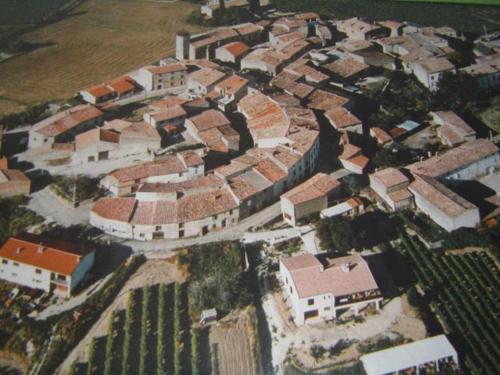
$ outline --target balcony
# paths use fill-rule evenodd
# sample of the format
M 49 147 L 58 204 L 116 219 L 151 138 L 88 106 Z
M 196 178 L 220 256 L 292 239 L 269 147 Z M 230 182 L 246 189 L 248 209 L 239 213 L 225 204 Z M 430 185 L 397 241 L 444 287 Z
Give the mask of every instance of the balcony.
M 381 293 L 378 289 L 364 292 L 357 293 L 350 295 L 338 297 L 335 298 L 335 306 L 338 307 L 345 305 L 373 300 L 383 297 Z

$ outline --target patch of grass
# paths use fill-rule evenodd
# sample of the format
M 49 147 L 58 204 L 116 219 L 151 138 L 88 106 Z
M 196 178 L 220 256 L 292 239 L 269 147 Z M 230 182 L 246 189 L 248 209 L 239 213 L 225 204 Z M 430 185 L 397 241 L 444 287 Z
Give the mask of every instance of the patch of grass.
M 88 0 L 61 21 L 47 25 L 37 30 L 23 35 L 23 40 L 33 43 L 51 45 L 3 62 L 0 69 L 0 94 L 3 98 L 0 102 L 0 114 L 17 109 L 12 103 L 17 101 L 27 104 L 33 104 L 72 96 L 81 89 L 131 71 L 173 53 L 175 46 L 175 33 L 182 29 L 193 32 L 201 31 L 201 27 L 186 25 L 184 19 L 196 6 L 187 2 L 165 3 L 140 1 L 98 0 Z

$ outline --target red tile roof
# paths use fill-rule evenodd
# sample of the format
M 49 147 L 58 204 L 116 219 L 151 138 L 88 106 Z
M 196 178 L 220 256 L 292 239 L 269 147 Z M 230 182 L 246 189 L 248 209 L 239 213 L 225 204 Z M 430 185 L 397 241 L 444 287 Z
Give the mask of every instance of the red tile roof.
M 230 122 L 225 115 L 221 112 L 213 109 L 208 109 L 210 110 L 205 111 L 198 115 L 188 118 L 193 124 L 197 130 L 199 132 L 210 129 L 226 125 L 230 125 Z
M 281 260 L 283 266 L 289 270 L 294 285 L 300 298 L 306 298 L 331 293 L 335 296 L 343 296 L 366 291 L 377 290 L 378 286 L 374 278 L 366 261 L 359 255 L 352 255 L 343 257 L 327 259 L 327 264 L 323 265 L 316 259 L 314 255 L 306 254 L 298 256 L 302 259 L 285 258 Z M 348 270 L 347 272 L 342 269 L 347 266 Z
M 85 122 L 99 118 L 104 114 L 98 109 L 89 105 L 79 105 L 68 110 L 56 114 L 33 125 L 32 130 L 50 137 L 54 137 L 63 133 Z
M 63 275 L 71 276 L 77 268 L 82 257 L 89 253 L 81 246 L 60 241 L 49 240 L 39 236 L 25 234 L 17 237 L 11 237 L 0 249 L 0 257 L 6 259 L 16 262 L 29 265 Z
M 361 120 L 354 115 L 346 109 L 342 107 L 337 107 L 326 111 L 325 116 L 329 121 L 333 127 L 337 129 L 341 129 L 357 125 L 361 125 Z
M 171 63 L 173 64 L 169 64 L 162 66 L 152 66 L 147 68 L 147 70 L 154 74 L 163 74 L 176 72 L 181 71 L 186 71 L 187 69 L 185 65 L 180 63 Z
M 281 196 L 287 199 L 294 205 L 310 201 L 321 197 L 325 197 L 334 190 L 340 187 L 341 183 L 329 175 L 323 173 L 319 173 Z
M 239 57 L 246 53 L 249 49 L 249 47 L 245 44 L 241 42 L 233 42 L 220 47 L 225 49 L 231 54 L 235 57 Z
M 108 96 L 113 93 L 113 90 L 103 84 L 101 84 L 89 88 L 82 91 L 88 92 L 91 95 L 95 97 L 97 99 Z

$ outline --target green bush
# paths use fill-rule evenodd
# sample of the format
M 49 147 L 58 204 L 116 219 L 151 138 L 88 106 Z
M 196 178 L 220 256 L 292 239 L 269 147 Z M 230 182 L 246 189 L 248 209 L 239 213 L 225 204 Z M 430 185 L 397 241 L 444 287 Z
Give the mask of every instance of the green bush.
M 215 308 L 220 312 L 228 312 L 237 307 L 243 306 L 249 303 L 251 299 L 251 295 L 247 285 L 242 263 L 242 254 L 239 243 L 235 242 L 220 242 L 216 243 L 193 247 L 185 256 L 181 258 L 181 262 L 188 264 L 191 277 L 188 290 L 189 300 L 189 306 L 192 312 L 199 313 L 204 309 Z
M 16 197 L 0 199 L 0 211 L 2 214 L 0 218 L 0 242 L 5 242 L 10 236 L 14 236 L 26 231 L 26 229 L 33 225 L 38 224 L 44 221 L 44 218 L 23 206 L 29 202 L 29 197 L 17 196 Z

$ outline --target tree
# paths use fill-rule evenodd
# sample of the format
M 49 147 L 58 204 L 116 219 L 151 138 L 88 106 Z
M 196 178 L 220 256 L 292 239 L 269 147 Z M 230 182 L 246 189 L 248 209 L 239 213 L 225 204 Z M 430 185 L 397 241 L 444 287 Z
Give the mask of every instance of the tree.
M 477 105 L 477 101 L 481 100 L 481 95 L 479 87 L 475 78 L 463 72 L 459 72 L 455 74 L 450 72 L 445 72 L 439 81 L 438 91 L 432 96 L 432 110 L 452 110 L 458 112 L 472 113 Z
M 317 361 L 321 358 L 322 358 L 326 351 L 326 350 L 323 346 L 315 344 L 310 347 L 310 353 L 313 358 Z
M 397 167 L 406 165 L 413 161 L 414 156 L 411 150 L 407 147 L 396 142 L 393 146 L 389 147 L 380 148 L 375 154 L 373 159 L 373 163 L 378 167 L 382 168 L 389 167 Z
M 347 176 L 342 179 L 343 187 L 347 195 L 351 196 L 359 194 L 361 190 L 367 187 L 369 183 L 368 177 L 365 175 L 360 175 L 352 174 Z
M 342 254 L 355 247 L 355 235 L 352 229 L 351 222 L 342 217 L 334 217 L 321 220 L 316 224 L 317 233 L 320 243 L 321 248 L 335 251 Z

